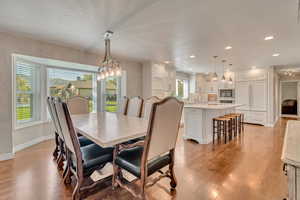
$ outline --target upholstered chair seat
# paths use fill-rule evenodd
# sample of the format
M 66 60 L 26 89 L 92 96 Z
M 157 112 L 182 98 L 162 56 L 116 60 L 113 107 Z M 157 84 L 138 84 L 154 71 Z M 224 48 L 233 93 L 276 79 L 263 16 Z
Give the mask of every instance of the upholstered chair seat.
M 90 176 L 94 171 L 103 168 L 106 163 L 111 162 L 112 162 L 113 156 L 113 148 L 103 148 L 99 146 L 96 144 L 91 144 L 80 148 L 81 152 L 82 152 L 83 166 L 83 172 L 84 176 Z M 74 168 L 76 165 L 76 160 L 74 156 L 72 156 L 72 164 Z
M 83 136 L 79 136 L 78 138 L 80 146 L 82 147 L 85 146 L 92 144 L 94 144 L 92 141 L 87 138 Z
M 141 177 L 141 162 L 143 151 L 143 147 L 141 146 L 137 146 L 139 147 L 134 147 L 130 149 L 124 150 L 116 157 L 115 164 L 129 172 L 135 176 L 139 178 Z M 153 161 L 148 161 L 147 170 L 148 170 L 147 175 L 149 176 L 151 175 L 160 169 L 170 164 L 171 162 L 171 158 L 169 154 L 161 156 L 160 157 L 152 160 Z

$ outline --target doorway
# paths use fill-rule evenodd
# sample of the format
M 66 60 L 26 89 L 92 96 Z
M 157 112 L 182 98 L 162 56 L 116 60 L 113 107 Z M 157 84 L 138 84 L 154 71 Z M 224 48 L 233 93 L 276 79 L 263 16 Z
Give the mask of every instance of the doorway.
M 281 115 L 284 116 L 297 116 L 298 114 L 298 82 L 296 81 L 290 81 L 286 82 L 281 82 Z

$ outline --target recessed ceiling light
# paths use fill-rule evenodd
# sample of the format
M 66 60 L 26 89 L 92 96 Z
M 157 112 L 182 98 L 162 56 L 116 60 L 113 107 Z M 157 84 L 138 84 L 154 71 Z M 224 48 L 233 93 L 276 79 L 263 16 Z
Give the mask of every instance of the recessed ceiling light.
M 265 40 L 268 41 L 266 40 L 270 40 L 274 39 L 274 36 L 270 35 L 272 36 L 267 36 L 263 39 Z
M 164 61 L 165 65 L 166 64 L 172 63 L 171 62 L 167 60 L 168 61 Z
M 278 53 L 275 53 L 271 56 L 276 57 L 277 57 L 281 54 Z
M 193 55 L 188 56 L 191 58 L 195 58 L 197 56 Z
M 225 46 L 225 50 L 229 50 L 233 48 L 231 46 L 227 46 L 226 48 Z

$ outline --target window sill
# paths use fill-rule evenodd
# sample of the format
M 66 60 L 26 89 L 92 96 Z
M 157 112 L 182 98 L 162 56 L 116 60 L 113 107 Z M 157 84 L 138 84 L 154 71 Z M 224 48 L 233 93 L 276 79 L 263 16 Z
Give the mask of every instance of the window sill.
M 29 122 L 22 124 L 17 124 L 14 129 L 14 130 L 18 130 L 31 127 L 34 126 L 40 125 L 43 124 L 50 123 L 50 121 L 48 120 L 44 121 L 41 121 Z

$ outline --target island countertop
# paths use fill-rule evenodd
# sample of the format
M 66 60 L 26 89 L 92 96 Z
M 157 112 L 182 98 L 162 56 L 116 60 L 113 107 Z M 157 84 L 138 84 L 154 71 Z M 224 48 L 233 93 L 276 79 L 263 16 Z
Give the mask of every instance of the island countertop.
M 294 166 L 300 167 L 300 147 L 299 149 L 300 136 L 299 132 L 300 126 L 300 121 L 289 120 L 287 123 L 284 141 L 282 154 L 281 158 L 283 162 Z
M 219 103 L 214 104 L 210 104 L 206 103 L 208 104 L 185 104 L 184 107 L 186 108 L 207 109 L 212 110 L 227 109 L 234 108 L 242 106 L 242 104 L 217 104 Z

